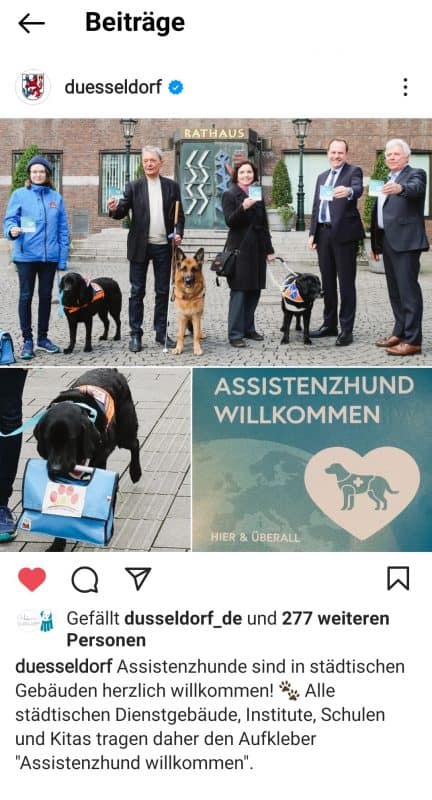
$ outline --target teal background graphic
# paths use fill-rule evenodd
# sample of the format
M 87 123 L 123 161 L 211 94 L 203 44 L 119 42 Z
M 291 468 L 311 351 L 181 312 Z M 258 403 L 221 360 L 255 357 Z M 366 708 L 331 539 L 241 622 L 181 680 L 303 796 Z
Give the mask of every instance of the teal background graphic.
M 432 551 L 432 500 L 431 496 L 432 444 L 431 422 L 432 372 L 431 368 L 375 369 L 202 369 L 193 370 L 193 549 L 207 551 L 217 550 L 356 551 Z M 390 523 L 365 541 L 361 541 L 328 518 L 311 500 L 304 485 L 304 469 L 313 455 L 327 447 L 347 447 L 363 456 L 373 449 L 386 446 L 400 448 L 410 454 L 417 463 L 421 474 L 420 486 L 414 500 Z M 341 396 L 285 394 L 259 396 L 214 394 L 218 381 L 223 377 L 232 385 L 233 378 L 288 376 L 348 376 L 351 380 L 356 376 L 409 376 L 414 382 L 414 390 L 409 395 L 351 394 Z M 213 406 L 250 406 L 257 412 L 261 405 L 269 412 L 272 406 L 321 406 L 330 404 L 336 408 L 346 405 L 380 405 L 382 422 L 365 424 L 321 423 L 247 425 L 236 422 L 219 424 Z

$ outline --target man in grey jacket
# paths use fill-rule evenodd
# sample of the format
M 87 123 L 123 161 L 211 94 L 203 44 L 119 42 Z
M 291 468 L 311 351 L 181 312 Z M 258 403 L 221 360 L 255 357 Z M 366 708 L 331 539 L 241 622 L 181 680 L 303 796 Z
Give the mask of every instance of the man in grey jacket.
M 390 302 L 395 319 L 392 334 L 376 341 L 377 346 L 386 348 L 387 353 L 394 356 L 406 356 L 420 353 L 422 344 L 422 317 L 423 305 L 421 288 L 418 281 L 421 252 L 430 249 L 425 231 L 424 208 L 426 189 L 426 174 L 424 170 L 412 168 L 408 163 L 411 151 L 409 146 L 403 139 L 392 139 L 386 143 L 385 156 L 390 172 L 380 195 L 375 202 L 372 214 L 371 237 L 372 256 L 378 261 L 382 252 Z

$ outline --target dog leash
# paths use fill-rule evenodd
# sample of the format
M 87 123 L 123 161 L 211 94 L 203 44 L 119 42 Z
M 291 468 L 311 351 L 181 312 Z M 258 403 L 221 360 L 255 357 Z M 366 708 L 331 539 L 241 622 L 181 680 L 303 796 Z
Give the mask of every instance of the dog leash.
M 59 273 L 59 271 L 57 271 L 57 280 L 58 298 L 58 302 L 59 306 L 58 311 L 58 316 L 61 318 L 65 316 L 64 306 L 63 301 L 63 292 L 60 288 L 60 284 L 61 280 Z
M 270 276 L 271 281 L 276 289 L 277 288 L 280 293 L 282 291 L 282 287 L 281 283 L 277 281 L 274 275 L 269 263 L 267 265 L 267 269 Z M 293 277 L 298 277 L 299 273 L 294 271 L 290 268 L 282 257 L 276 256 L 274 260 L 280 262 L 288 271 Z
M 23 433 L 27 430 L 35 426 L 42 418 L 46 414 L 48 409 L 43 409 L 42 411 L 38 412 L 35 416 L 28 420 L 24 423 L 18 428 L 10 433 L 6 434 L 0 432 L 0 437 L 6 438 L 18 435 Z M 80 406 L 89 412 L 89 417 L 92 423 L 95 424 L 97 417 L 97 411 L 86 404 L 82 403 L 74 403 L 74 405 Z M 62 402 L 68 402 L 67 400 Z
M 24 433 L 27 430 L 37 424 L 37 423 L 46 413 L 46 409 L 44 409 L 26 422 L 21 425 L 20 427 L 8 434 L 3 434 L 5 433 L 0 432 L 0 437 L 6 438 Z

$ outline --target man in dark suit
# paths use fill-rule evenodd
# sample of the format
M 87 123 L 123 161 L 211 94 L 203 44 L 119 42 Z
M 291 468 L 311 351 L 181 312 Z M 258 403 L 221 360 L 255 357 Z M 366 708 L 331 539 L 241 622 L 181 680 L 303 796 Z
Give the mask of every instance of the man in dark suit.
M 328 158 L 331 168 L 318 176 L 315 191 L 309 235 L 309 248 L 317 250 L 324 295 L 324 316 L 323 323 L 319 329 L 310 333 L 311 337 L 318 338 L 329 336 L 336 336 L 336 346 L 344 346 L 351 344 L 353 340 L 353 330 L 356 306 L 356 261 L 358 242 L 364 238 L 364 231 L 356 203 L 363 191 L 363 177 L 361 168 L 347 163 L 348 143 L 342 139 L 333 139 L 328 146 Z M 340 295 L 340 308 L 339 313 L 340 331 L 338 335 L 338 282 Z
M 130 341 L 128 349 L 132 352 L 139 352 L 142 348 L 144 302 L 148 265 L 151 260 L 153 264 L 155 285 L 154 327 L 156 334 L 156 343 L 170 347 L 175 347 L 175 342 L 166 335 L 171 269 L 171 250 L 170 237 L 174 236 L 174 245 L 180 245 L 184 229 L 184 216 L 181 206 L 180 188 L 176 181 L 160 176 L 163 161 L 161 149 L 155 147 L 145 146 L 142 152 L 142 158 L 144 177 L 129 183 L 121 199 L 110 197 L 107 204 L 110 216 L 116 219 L 123 219 L 132 209 L 132 219 L 128 237 L 127 254 L 130 264 L 130 274 L 131 292 L 129 302 Z M 179 210 L 178 220 L 175 226 L 176 202 Z
M 420 253 L 429 249 L 424 222 L 424 208 L 426 189 L 426 173 L 421 169 L 413 169 L 408 163 L 411 151 L 407 143 L 400 139 L 393 139 L 387 143 L 385 151 L 386 163 L 390 171 L 387 181 L 375 203 L 372 214 L 371 239 L 372 253 L 375 260 L 379 260 L 379 254 L 383 254 L 384 266 L 389 296 L 395 320 L 392 334 L 375 342 L 377 346 L 384 347 L 390 355 L 401 356 L 414 355 L 421 352 L 422 336 L 422 315 L 423 305 L 421 289 L 418 280 L 420 265 Z

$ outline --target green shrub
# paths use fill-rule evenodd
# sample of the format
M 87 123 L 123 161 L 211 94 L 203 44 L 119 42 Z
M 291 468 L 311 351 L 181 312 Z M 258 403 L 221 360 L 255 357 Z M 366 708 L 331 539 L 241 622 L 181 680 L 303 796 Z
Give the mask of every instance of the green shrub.
M 292 193 L 291 184 L 287 168 L 284 159 L 280 159 L 275 166 L 273 172 L 272 191 L 271 206 L 277 208 L 284 207 L 290 205 L 292 202 Z
M 41 154 L 38 146 L 33 144 L 26 148 L 18 160 L 16 166 L 12 181 L 10 192 L 11 193 L 15 190 L 24 186 L 25 182 L 28 177 L 27 172 L 27 165 L 30 159 L 37 154 Z
M 284 205 L 286 206 L 281 206 L 277 209 L 279 213 L 281 219 L 284 225 L 288 226 L 291 220 L 295 213 L 293 207 L 289 205 Z
M 385 154 L 383 152 L 378 155 L 371 175 L 371 179 L 382 180 L 386 181 L 389 170 L 385 162 Z M 376 198 L 367 195 L 365 199 L 363 214 L 363 219 L 364 225 L 367 231 L 370 231 L 372 211 L 374 204 Z

